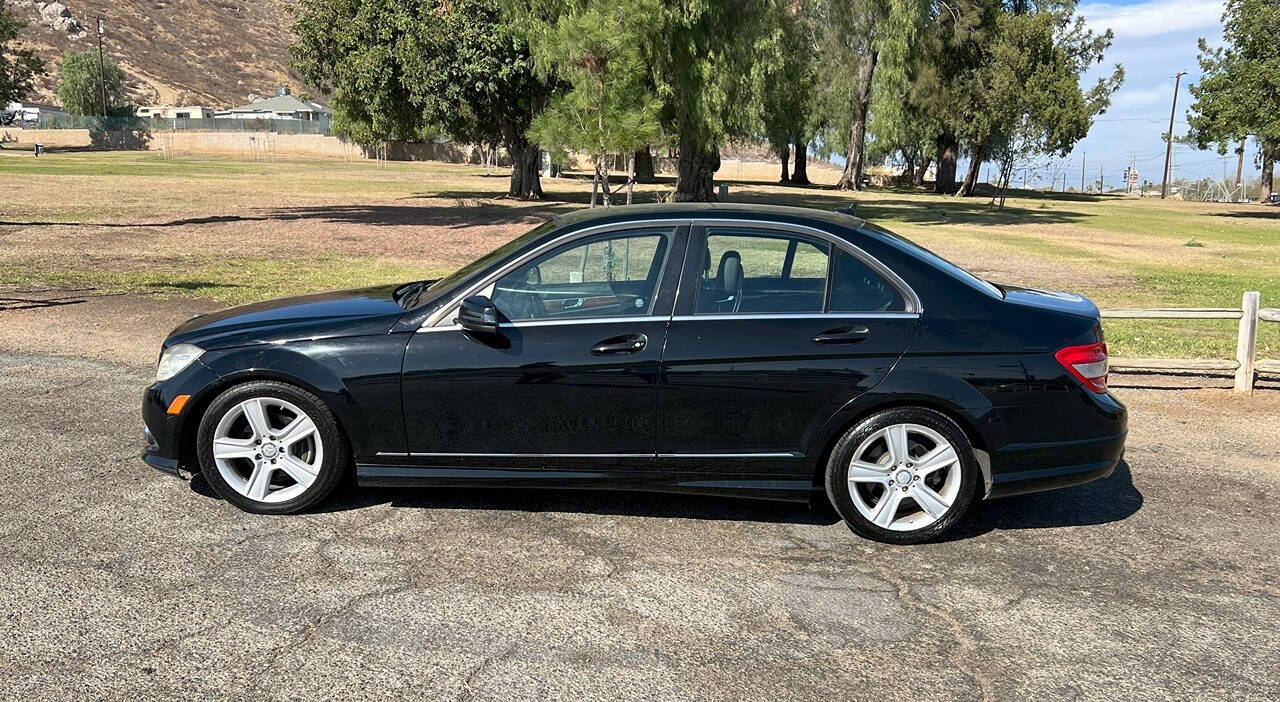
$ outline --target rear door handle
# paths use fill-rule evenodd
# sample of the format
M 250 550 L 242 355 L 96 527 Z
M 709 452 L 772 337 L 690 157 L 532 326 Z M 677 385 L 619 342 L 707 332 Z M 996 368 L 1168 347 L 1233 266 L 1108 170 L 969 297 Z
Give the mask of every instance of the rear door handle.
M 858 326 L 839 328 L 826 331 L 819 334 L 812 339 L 813 342 L 819 344 L 847 344 L 861 342 L 869 337 L 869 331 L 866 326 Z
M 629 334 L 603 340 L 592 347 L 591 353 L 597 355 L 610 355 L 626 353 L 635 353 L 644 349 L 647 345 L 648 340 L 646 334 Z

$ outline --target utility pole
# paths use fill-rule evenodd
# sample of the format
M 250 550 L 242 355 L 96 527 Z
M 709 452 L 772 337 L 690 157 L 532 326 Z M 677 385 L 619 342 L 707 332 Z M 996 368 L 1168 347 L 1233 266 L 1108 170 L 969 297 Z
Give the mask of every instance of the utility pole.
M 97 20 L 98 48 L 99 56 L 100 80 L 101 108 L 103 118 L 107 117 L 107 102 L 103 50 L 103 40 L 105 32 L 105 19 L 98 15 Z
M 1082 152 L 1081 180 L 1081 186 L 1080 190 L 1082 194 L 1086 191 L 1085 182 L 1085 172 L 1087 152 Z
M 1172 136 L 1178 91 L 1180 86 L 1180 79 L 1187 71 L 1180 71 L 1175 76 L 1175 91 L 1174 89 L 1169 125 L 1169 129 L 1167 135 L 1167 147 L 1161 191 L 1161 199 L 1166 199 L 1168 192 L 1168 183 L 1170 175 L 1170 165 L 1172 153 Z
M 1232 201 L 1237 203 L 1241 201 L 1243 197 L 1243 190 L 1242 177 L 1245 148 L 1246 139 L 1242 138 L 1238 150 L 1238 164 L 1235 185 L 1235 190 Z
M 1104 176 L 1104 169 L 1103 164 L 1100 163 L 1099 180 L 1099 193 L 1101 194 L 1105 193 Z

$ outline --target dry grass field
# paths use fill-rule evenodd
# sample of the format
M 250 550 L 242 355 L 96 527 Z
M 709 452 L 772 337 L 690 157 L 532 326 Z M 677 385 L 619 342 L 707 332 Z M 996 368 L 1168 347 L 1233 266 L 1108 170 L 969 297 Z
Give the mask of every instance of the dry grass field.
M 505 201 L 506 172 L 473 166 L 428 163 L 316 160 L 245 161 L 207 157 L 167 159 L 150 152 L 59 152 L 37 159 L 25 152 L 0 151 L 0 290 L 79 289 L 204 298 L 221 303 L 235 303 L 300 292 L 429 277 L 451 270 L 552 215 L 585 206 L 591 186 L 584 178 L 544 179 L 547 199 L 536 203 Z M 832 208 L 858 202 L 858 214 L 909 237 L 990 280 L 1081 292 L 1104 306 L 1237 306 L 1243 290 L 1261 290 L 1264 306 L 1280 306 L 1280 211 L 1270 208 L 1063 194 L 1020 193 L 999 211 L 981 197 L 965 199 L 883 190 L 850 195 L 827 187 L 801 188 L 777 186 L 775 165 L 728 162 L 718 175 L 731 186 L 729 200 Z M 1113 353 L 1125 355 L 1231 357 L 1234 347 L 1234 321 L 1181 322 L 1109 322 Z M 1280 325 L 1263 325 L 1260 355 L 1280 359 Z M 651 202 L 672 183 L 637 187 L 637 201 Z M 834 172 L 814 167 L 816 180 L 834 181 Z

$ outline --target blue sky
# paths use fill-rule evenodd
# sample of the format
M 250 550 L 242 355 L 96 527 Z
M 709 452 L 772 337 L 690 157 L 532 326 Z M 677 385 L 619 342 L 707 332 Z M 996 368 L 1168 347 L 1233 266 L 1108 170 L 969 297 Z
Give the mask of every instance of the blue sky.
M 1186 133 L 1185 113 L 1192 101 L 1187 86 L 1199 79 L 1197 40 L 1203 36 L 1213 45 L 1221 44 L 1221 0 L 1177 0 L 1128 2 L 1117 0 L 1110 2 L 1083 2 L 1078 9 L 1094 30 L 1112 29 L 1116 37 L 1101 66 L 1096 67 L 1084 77 L 1085 84 L 1092 84 L 1100 75 L 1109 74 L 1116 62 L 1124 65 L 1127 76 L 1123 86 L 1113 97 L 1111 108 L 1097 119 L 1087 138 L 1060 164 L 1066 168 L 1068 184 L 1079 188 L 1081 164 L 1083 158 L 1088 182 L 1094 182 L 1102 165 L 1108 186 L 1120 184 L 1131 153 L 1136 153 L 1141 179 L 1159 182 L 1165 150 L 1162 134 L 1167 130 L 1175 73 L 1184 69 L 1175 121 L 1174 134 Z M 1199 151 L 1189 147 L 1174 145 L 1174 178 L 1222 177 L 1224 160 L 1214 151 Z M 1255 150 L 1251 143 L 1245 155 L 1246 178 L 1258 174 L 1251 160 Z M 1234 155 L 1229 155 L 1227 167 L 1233 179 L 1236 165 Z M 1049 181 L 1047 172 L 1041 182 Z

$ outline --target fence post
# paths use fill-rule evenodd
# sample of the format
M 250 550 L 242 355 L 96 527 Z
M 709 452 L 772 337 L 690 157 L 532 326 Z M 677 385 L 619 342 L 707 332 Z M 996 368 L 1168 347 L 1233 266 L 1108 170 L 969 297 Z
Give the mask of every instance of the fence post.
M 1239 324 L 1237 351 L 1237 360 L 1239 364 L 1235 377 L 1234 391 L 1238 393 L 1253 394 L 1255 356 L 1256 352 L 1258 317 L 1260 302 L 1260 293 L 1256 291 L 1249 291 L 1244 293 L 1242 301 L 1242 314 Z

